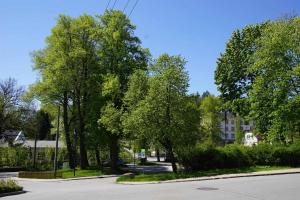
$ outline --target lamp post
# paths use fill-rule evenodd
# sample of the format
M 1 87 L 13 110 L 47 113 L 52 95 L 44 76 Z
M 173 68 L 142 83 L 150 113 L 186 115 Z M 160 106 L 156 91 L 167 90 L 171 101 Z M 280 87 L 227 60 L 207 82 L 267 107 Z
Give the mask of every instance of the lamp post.
M 76 149 L 77 145 L 77 132 L 75 128 L 74 129 L 74 135 L 75 139 L 74 152 L 74 157 L 73 161 L 74 159 L 73 168 L 73 174 L 75 178 L 76 172 L 77 158 L 77 153 Z

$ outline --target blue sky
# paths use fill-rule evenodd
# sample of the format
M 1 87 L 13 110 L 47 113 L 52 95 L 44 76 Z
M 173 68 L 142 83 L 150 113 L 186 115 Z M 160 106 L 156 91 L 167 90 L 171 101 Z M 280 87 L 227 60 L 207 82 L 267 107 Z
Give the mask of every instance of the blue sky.
M 188 71 L 190 75 L 190 92 L 203 92 L 207 90 L 213 93 L 218 94 L 214 81 L 214 73 L 217 58 L 224 50 L 226 42 L 233 31 L 246 25 L 279 18 L 286 14 L 293 13 L 300 14 L 300 0 L 194 0 L 140 0 L 130 18 L 137 27 L 136 33 L 142 41 L 143 46 L 149 48 L 154 58 L 165 52 L 171 54 L 179 54 L 186 58 Z M 35 82 L 38 73 L 32 71 L 30 52 L 43 48 L 45 44 L 45 39 L 54 25 L 57 17 L 61 13 L 72 16 L 77 16 L 85 13 L 93 15 L 102 14 L 109 0 L 1 0 L 0 13 L 0 81 L 12 76 L 16 79 L 19 85 L 27 86 Z M 127 0 L 117 0 L 115 8 L 123 10 Z M 136 0 L 131 0 L 125 12 L 129 13 Z M 111 0 L 113 5 L 115 0 Z

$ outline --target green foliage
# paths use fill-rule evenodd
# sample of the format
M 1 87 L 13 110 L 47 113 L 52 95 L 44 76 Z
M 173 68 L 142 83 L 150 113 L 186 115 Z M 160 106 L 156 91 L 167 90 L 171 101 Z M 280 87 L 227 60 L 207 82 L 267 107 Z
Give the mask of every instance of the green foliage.
M 249 70 L 250 66 L 253 62 L 253 56 L 256 51 L 258 47 L 258 41 L 261 36 L 262 32 L 268 25 L 268 23 L 264 23 L 262 24 L 252 25 L 244 27 L 242 30 L 238 30 L 234 31 L 226 46 L 225 52 L 221 55 L 217 62 L 217 68 L 215 72 L 215 82 L 218 87 L 218 89 L 221 93 L 221 97 L 226 104 L 225 108 L 231 109 L 235 113 L 239 113 L 243 116 L 248 114 L 249 110 L 249 105 L 248 101 L 249 89 L 251 89 L 252 83 L 255 78 L 256 74 Z
M 130 85 L 131 86 L 126 94 L 126 101 L 130 108 L 130 112 L 127 113 L 123 119 L 124 131 L 130 133 L 134 133 L 136 138 L 145 138 L 153 143 L 161 144 L 165 148 L 172 148 L 177 149 L 182 148 L 187 145 L 193 144 L 197 141 L 198 132 L 199 114 L 196 107 L 188 97 L 187 93 L 188 83 L 188 77 L 187 72 L 184 70 L 185 60 L 179 56 L 170 56 L 166 54 L 162 54 L 151 66 L 150 77 L 146 79 L 146 74 L 142 74 L 141 78 L 133 76 L 134 78 Z M 133 91 L 138 91 L 139 96 L 133 95 Z M 136 99 L 141 101 L 137 102 Z
M 0 194 L 5 193 L 20 191 L 24 190 L 23 189 L 23 187 L 19 186 L 17 182 L 17 181 L 10 179 L 4 180 L 6 179 L 2 179 L 1 181 L 0 179 Z
M 241 122 L 241 118 L 239 114 L 236 114 L 234 117 L 234 127 L 235 139 L 235 143 L 240 144 L 242 144 L 244 140 L 245 134 L 243 130 L 242 129 Z
M 300 93 L 299 86 L 300 88 L 300 58 L 300 44 L 299 40 L 300 30 L 300 17 L 294 17 L 296 18 L 285 19 L 273 22 L 265 29 L 259 42 L 260 48 L 259 47 L 254 55 L 254 61 L 251 67 L 252 72 L 255 72 L 257 75 L 250 92 L 251 108 L 251 115 L 256 122 L 256 128 L 258 132 L 263 134 L 270 141 L 275 142 L 277 141 L 285 143 L 293 142 L 295 136 L 299 131 L 300 123 L 299 119 L 300 111 L 299 107 Z
M 300 165 L 300 148 L 299 144 L 295 143 L 295 144 L 288 146 L 264 144 L 260 144 L 256 146 L 252 147 L 247 147 L 239 145 L 227 145 L 224 147 L 220 147 L 216 148 L 211 146 L 205 146 L 201 145 L 195 148 L 187 149 L 182 150 L 178 155 L 179 161 L 185 168 L 186 170 L 191 171 L 214 169 L 233 168 L 248 167 L 257 165 L 278 166 L 291 166 L 295 167 Z
M 119 177 L 116 181 L 119 182 L 141 182 L 162 181 L 178 179 L 183 179 L 200 177 L 213 176 L 227 174 L 248 173 L 262 171 L 269 171 L 274 170 L 289 169 L 289 167 L 273 166 L 256 166 L 254 167 L 237 168 L 229 169 L 213 169 L 200 171 L 190 172 L 167 173 L 153 174 L 139 174 L 132 177 L 133 176 L 123 176 Z
M 226 145 L 225 147 L 217 148 L 210 146 L 205 146 L 199 145 L 198 147 L 190 149 L 182 150 L 178 155 L 180 164 L 182 163 L 186 170 L 190 171 L 199 170 L 204 170 L 213 169 L 220 168 L 218 169 L 227 168 L 236 168 L 252 166 L 253 163 L 249 156 L 245 147 L 236 145 Z
M 221 121 L 221 101 L 219 98 L 212 95 L 207 95 L 202 99 L 200 107 L 201 117 L 201 129 L 205 136 L 204 136 L 205 141 L 209 143 L 217 145 L 221 142 L 221 131 L 220 127 Z
M 32 162 L 30 156 L 30 151 L 28 148 L 18 147 L 10 147 L 6 148 L 0 148 L 0 167 L 5 167 L 3 166 L 10 167 L 24 167 L 26 168 L 31 166 Z
M 9 147 L 7 148 L 0 148 L 0 167 L 20 167 L 28 169 L 31 169 L 33 164 L 33 149 L 21 147 Z M 45 170 L 49 170 L 53 169 L 54 148 L 44 148 L 42 149 L 38 149 L 37 164 L 37 169 L 44 171 Z M 60 148 L 58 152 L 58 161 L 61 165 L 66 158 L 66 149 L 64 148 Z

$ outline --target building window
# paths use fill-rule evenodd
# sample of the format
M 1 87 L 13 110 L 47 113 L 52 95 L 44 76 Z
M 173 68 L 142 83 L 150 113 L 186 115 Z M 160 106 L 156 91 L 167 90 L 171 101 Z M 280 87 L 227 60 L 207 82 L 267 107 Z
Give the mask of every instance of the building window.
M 235 139 L 235 135 L 233 134 L 231 134 L 231 139 Z
M 234 125 L 234 120 L 231 120 L 231 124 Z
M 234 131 L 234 127 L 231 127 L 231 131 Z

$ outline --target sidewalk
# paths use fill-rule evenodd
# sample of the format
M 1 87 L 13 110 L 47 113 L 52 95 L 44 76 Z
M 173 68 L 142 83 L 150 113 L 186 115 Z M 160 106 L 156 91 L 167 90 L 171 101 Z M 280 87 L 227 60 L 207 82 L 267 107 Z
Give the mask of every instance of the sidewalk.
M 170 183 L 185 182 L 198 181 L 213 180 L 222 179 L 237 178 L 246 177 L 265 176 L 278 175 L 291 174 L 295 174 L 300 173 L 300 168 L 297 168 L 293 169 L 277 170 L 269 171 L 265 171 L 246 173 L 232 174 L 228 174 L 213 176 L 199 177 L 182 179 L 178 179 L 163 181 L 142 182 L 118 182 L 118 184 L 134 185 L 153 184 Z

